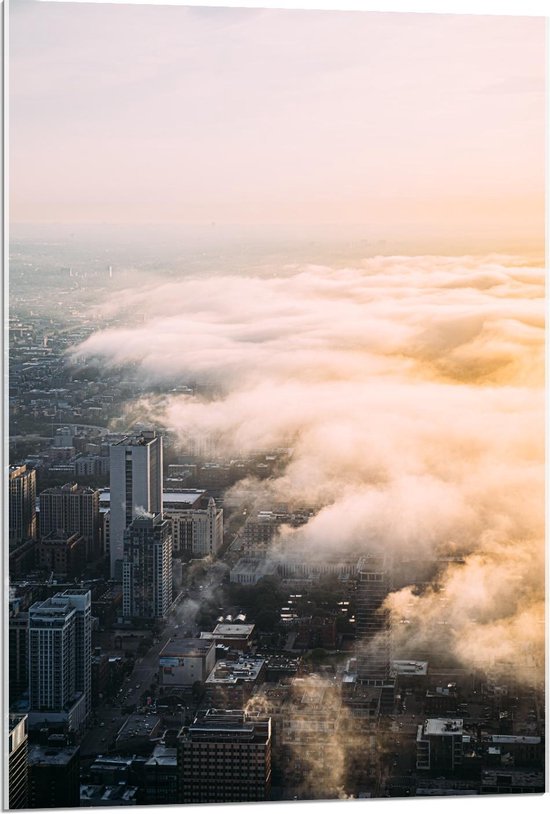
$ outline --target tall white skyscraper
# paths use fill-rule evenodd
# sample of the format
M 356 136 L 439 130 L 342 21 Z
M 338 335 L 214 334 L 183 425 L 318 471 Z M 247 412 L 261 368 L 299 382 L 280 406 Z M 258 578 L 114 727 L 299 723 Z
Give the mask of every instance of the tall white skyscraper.
M 167 615 L 172 599 L 172 535 L 171 522 L 163 519 L 161 513 L 154 516 L 136 517 L 125 531 L 124 537 L 123 584 L 123 615 L 128 618 L 139 619 L 148 619 L 163 618 Z
M 91 705 L 91 593 L 83 589 L 69 589 L 42 602 L 36 602 L 29 610 L 29 671 L 30 717 L 58 720 L 66 717 L 70 728 L 80 728 L 90 711 Z
M 110 447 L 110 571 L 112 579 L 121 579 L 124 538 L 124 532 L 134 518 L 145 513 L 154 514 L 162 513 L 163 460 L 162 449 L 162 437 L 154 431 L 142 431 L 141 433 L 124 438 Z

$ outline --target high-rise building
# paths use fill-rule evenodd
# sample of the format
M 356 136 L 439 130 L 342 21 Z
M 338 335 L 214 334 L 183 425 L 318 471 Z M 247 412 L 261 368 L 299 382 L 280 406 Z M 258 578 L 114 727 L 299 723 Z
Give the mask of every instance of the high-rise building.
M 86 694 L 86 716 L 91 711 L 91 668 L 92 646 L 91 601 L 91 592 L 85 589 L 71 588 L 55 595 L 52 599 L 60 603 L 68 603 L 75 611 L 75 630 L 76 636 L 75 659 L 75 686 L 77 691 Z
M 380 708 L 382 712 L 391 712 L 393 704 L 395 681 L 391 674 L 391 628 L 389 611 L 384 604 L 391 588 L 390 566 L 386 555 L 381 552 L 373 552 L 360 559 L 357 567 L 358 575 L 357 610 L 356 634 L 357 638 L 356 652 L 357 658 L 357 681 L 364 685 L 381 689 Z
M 172 525 L 172 548 L 174 556 L 183 555 L 200 558 L 219 551 L 223 543 L 223 509 L 217 507 L 215 501 L 206 494 L 205 490 L 190 489 L 183 491 L 163 491 L 162 517 L 170 520 Z M 110 548 L 112 504 L 113 500 L 109 489 L 100 491 L 100 512 L 103 517 L 103 536 L 107 552 Z
M 86 544 L 86 558 L 90 560 L 95 559 L 99 554 L 100 528 L 99 491 L 87 486 L 80 486 L 75 483 L 68 483 L 63 486 L 46 489 L 39 494 L 40 520 L 40 533 L 41 537 L 60 530 L 71 533 L 78 533 L 84 540 Z
M 28 613 L 20 611 L 19 602 L 15 600 L 10 600 L 9 607 L 9 699 L 11 704 L 19 700 L 28 688 L 28 669 L 27 665 L 28 655 Z
M 138 619 L 147 619 L 164 618 L 167 614 L 172 601 L 172 546 L 171 525 L 168 520 L 164 520 L 161 514 L 135 517 L 124 533 L 123 566 L 123 617 Z
M 55 711 L 64 709 L 73 702 L 75 695 L 75 611 L 68 605 L 60 605 L 49 599 L 42 602 L 34 603 L 29 610 L 29 688 L 31 709 L 41 711 Z
M 33 604 L 29 610 L 29 683 L 30 719 L 50 719 L 54 721 L 66 721 L 70 729 L 79 729 L 85 721 L 91 707 L 91 593 L 83 589 L 71 589 L 40 602 Z
M 162 474 L 163 470 L 162 437 L 154 431 L 144 431 L 136 435 L 129 436 L 110 446 L 110 569 L 112 578 L 120 580 L 124 541 L 124 532 L 135 517 L 145 512 L 152 514 L 162 513 Z
M 10 549 L 30 539 L 35 540 L 37 535 L 36 522 L 36 473 L 34 469 L 29 468 L 25 465 L 10 466 L 9 473 L 9 541 Z
M 429 718 L 417 727 L 416 747 L 417 751 L 416 765 L 417 771 L 434 771 L 438 773 L 451 773 L 458 769 L 463 763 L 463 744 L 464 736 L 463 719 Z
M 28 807 L 28 752 L 27 715 L 9 715 L 8 739 L 9 770 L 9 809 L 23 809 Z
M 382 686 L 390 678 L 391 658 L 391 637 L 389 611 L 383 606 L 390 589 L 390 575 L 384 555 L 374 553 L 360 559 L 358 566 L 357 621 L 356 625 L 357 645 L 357 677 L 361 682 L 374 686 Z
M 189 727 L 183 728 L 178 739 L 178 762 L 180 782 L 180 803 L 259 802 L 269 799 L 271 784 L 271 718 L 250 717 L 240 711 L 215 710 L 211 709 L 196 719 Z
M 143 776 L 145 796 L 145 804 L 157 806 L 177 804 L 179 799 L 179 775 L 177 761 L 177 746 L 169 746 L 164 743 L 158 743 L 155 747 L 151 756 L 145 763 L 143 769 Z
M 29 807 L 41 809 L 50 808 L 78 808 L 80 803 L 80 748 L 65 743 L 58 744 L 55 735 L 46 746 L 34 744 L 29 748 Z

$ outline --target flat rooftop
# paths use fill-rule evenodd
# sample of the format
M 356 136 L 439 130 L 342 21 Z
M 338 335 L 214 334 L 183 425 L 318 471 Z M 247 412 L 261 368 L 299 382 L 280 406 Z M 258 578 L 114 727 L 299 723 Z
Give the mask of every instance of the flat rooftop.
M 521 744 L 536 745 L 541 743 L 541 738 L 534 736 L 512 735 L 491 735 L 490 739 L 492 743 L 504 745 Z
M 125 446 L 144 446 L 159 438 L 155 431 L 150 430 L 137 434 L 129 435 L 118 441 L 114 442 L 114 446 L 124 445 Z
M 271 734 L 271 718 L 246 717 L 241 711 L 217 710 L 207 710 L 206 714 L 197 716 L 192 725 L 182 730 L 183 741 L 226 741 L 231 740 L 247 742 L 265 743 Z
M 463 719 L 455 718 L 430 718 L 425 721 L 424 728 L 424 735 L 433 735 L 442 736 L 463 734 Z
M 133 758 L 131 757 L 117 755 L 115 756 L 101 754 L 96 757 L 91 770 L 97 770 L 105 768 L 130 768 L 132 764 Z
M 392 662 L 393 667 L 398 675 L 411 675 L 426 676 L 428 669 L 428 661 L 417 661 L 397 660 Z
M 78 751 L 78 747 L 70 746 L 57 747 L 29 744 L 28 753 L 28 764 L 34 766 L 38 766 L 42 765 L 47 766 L 64 766 L 69 763 Z
M 154 749 L 151 757 L 145 763 L 146 766 L 177 766 L 177 748 L 173 747 L 168 747 L 163 744 L 157 744 Z
M 195 504 L 199 502 L 206 493 L 206 490 L 184 490 L 186 491 L 163 492 L 163 507 L 169 509 L 170 507 L 189 508 L 193 508 Z M 110 506 L 110 502 L 111 498 L 109 489 L 102 489 L 99 496 L 101 508 L 106 509 Z
M 243 682 L 254 681 L 258 678 L 261 670 L 265 663 L 264 659 L 239 659 L 236 661 L 231 661 L 221 660 L 217 662 L 214 668 L 206 680 L 206 685 L 227 685 L 232 686 Z
M 133 786 L 124 785 L 103 785 L 87 784 L 80 786 L 80 796 L 81 806 L 85 806 L 86 803 L 91 803 L 95 805 L 103 805 L 107 806 L 114 805 L 123 805 L 125 802 L 129 804 L 135 804 L 135 798 L 139 789 Z
M 213 635 L 228 638 L 242 638 L 251 636 L 255 626 L 254 624 L 242 624 L 220 623 L 214 628 Z

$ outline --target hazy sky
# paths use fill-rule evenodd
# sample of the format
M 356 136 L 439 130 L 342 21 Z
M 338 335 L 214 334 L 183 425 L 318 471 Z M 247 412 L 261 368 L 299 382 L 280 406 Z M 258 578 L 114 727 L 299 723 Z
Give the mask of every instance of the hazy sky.
M 535 18 L 129 6 L 54 4 L 17 0 L 11 3 L 10 48 L 10 177 L 12 222 L 155 222 L 316 223 L 367 224 L 382 236 L 432 231 L 439 236 L 471 235 L 473 249 L 477 240 L 514 241 L 528 249 L 542 246 L 544 217 L 544 20 Z

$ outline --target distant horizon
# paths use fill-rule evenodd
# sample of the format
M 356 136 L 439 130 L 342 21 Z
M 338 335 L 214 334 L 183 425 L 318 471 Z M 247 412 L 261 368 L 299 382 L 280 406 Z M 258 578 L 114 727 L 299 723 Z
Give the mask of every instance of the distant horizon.
M 350 257 L 371 256 L 446 256 L 451 257 L 462 256 L 485 257 L 489 256 L 516 257 L 526 263 L 536 265 L 547 261 L 548 248 L 545 240 L 517 241 L 478 240 L 474 248 L 467 237 L 450 239 L 444 235 L 421 238 L 396 234 L 382 236 L 372 233 L 368 225 L 324 223 L 314 224 L 281 223 L 261 224 L 219 222 L 215 223 L 150 222 L 146 223 L 112 222 L 64 223 L 60 222 L 40 223 L 10 223 L 9 248 L 16 242 L 23 241 L 35 242 L 57 240 L 69 243 L 92 243 L 108 240 L 105 250 L 131 242 L 137 245 L 154 240 L 176 245 L 187 240 L 198 240 L 205 248 L 234 243 L 269 244 L 276 248 L 280 243 L 282 252 L 285 245 L 312 244 L 334 250 L 347 245 Z

